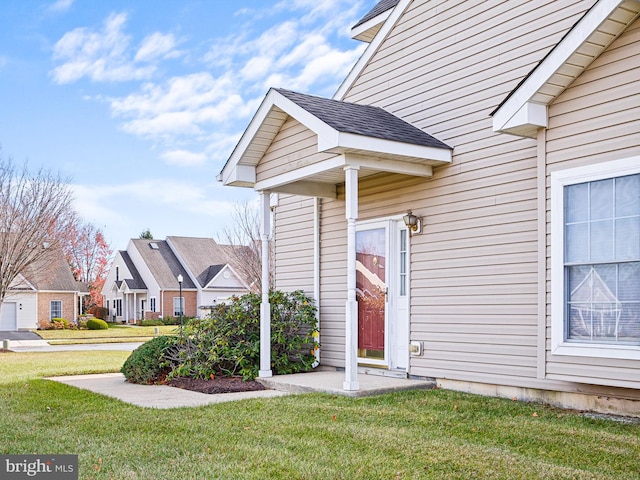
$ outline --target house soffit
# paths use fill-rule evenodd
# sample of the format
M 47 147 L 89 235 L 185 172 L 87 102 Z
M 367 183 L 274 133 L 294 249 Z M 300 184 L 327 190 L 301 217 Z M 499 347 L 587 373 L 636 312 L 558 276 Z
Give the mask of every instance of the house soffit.
M 277 89 L 270 90 L 218 178 L 225 185 L 248 187 L 258 190 L 291 193 L 313 196 L 335 197 L 335 185 L 344 181 L 344 166 L 353 165 L 360 167 L 360 177 L 383 172 L 401 173 L 416 176 L 431 177 L 433 166 L 444 165 L 451 163 L 452 148 L 381 108 L 338 101 Z M 320 160 L 299 168 L 292 162 L 286 162 L 285 172 L 258 182 L 256 168 L 283 125 L 290 116 L 314 134 L 317 139 L 317 148 Z
M 586 70 L 589 65 L 632 23 L 640 16 L 640 0 L 598 0 L 593 6 L 569 31 L 562 39 L 507 97 L 492 114 L 494 131 L 535 138 L 538 129 L 547 127 L 547 107 Z
M 365 42 L 371 42 L 384 23 L 390 16 L 394 7 L 399 3 L 399 0 L 381 0 L 361 19 L 351 28 L 351 38 Z

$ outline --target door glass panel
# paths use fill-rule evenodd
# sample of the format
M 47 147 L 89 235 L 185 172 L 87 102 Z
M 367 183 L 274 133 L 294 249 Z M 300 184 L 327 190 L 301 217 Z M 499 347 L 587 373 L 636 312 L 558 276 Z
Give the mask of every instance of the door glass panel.
M 385 330 L 385 309 L 387 288 L 385 271 L 386 265 L 386 228 L 378 228 L 356 232 L 356 287 L 358 306 L 358 357 L 379 360 L 384 360 Z

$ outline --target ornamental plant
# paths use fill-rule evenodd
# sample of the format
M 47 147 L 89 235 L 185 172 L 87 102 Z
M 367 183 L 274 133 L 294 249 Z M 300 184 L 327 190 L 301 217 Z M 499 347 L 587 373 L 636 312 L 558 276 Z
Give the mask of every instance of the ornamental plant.
M 122 366 L 121 371 L 129 382 L 133 383 L 150 384 L 162 382 L 166 376 L 174 366 L 170 359 L 173 350 L 177 339 L 171 336 L 159 336 L 145 343 L 133 351 Z
M 254 379 L 259 372 L 260 311 L 261 295 L 250 293 L 242 296 L 233 298 L 231 303 L 219 305 L 207 318 L 193 320 L 188 323 L 179 341 L 178 366 L 171 372 L 170 377 L 210 378 L 212 374 L 228 376 L 238 375 L 246 379 Z M 315 350 L 318 346 L 314 335 L 316 331 L 316 310 L 312 300 L 301 291 L 290 292 L 272 291 L 269 296 L 271 307 L 271 354 L 272 368 L 275 374 L 286 374 L 311 370 L 315 361 Z

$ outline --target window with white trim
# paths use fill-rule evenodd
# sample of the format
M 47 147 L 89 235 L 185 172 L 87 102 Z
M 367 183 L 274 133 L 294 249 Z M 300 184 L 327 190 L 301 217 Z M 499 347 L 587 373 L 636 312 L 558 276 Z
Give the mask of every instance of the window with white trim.
M 552 317 L 552 353 L 561 354 L 624 358 L 640 358 L 640 157 L 575 168 L 551 173 Z
M 179 317 L 181 314 L 181 309 L 184 316 L 184 297 L 173 297 L 173 303 L 174 317 Z M 181 306 L 181 301 L 179 300 L 182 300 L 182 304 Z M 182 310 L 181 308 L 182 305 Z
M 149 307 L 151 312 L 156 312 L 156 299 L 155 297 L 151 297 L 150 300 L 150 305 Z
M 114 299 L 114 307 L 116 316 L 121 317 L 122 315 L 122 299 Z
M 51 301 L 50 302 L 50 320 L 54 318 L 62 318 L 62 301 L 58 300 L 53 300 Z

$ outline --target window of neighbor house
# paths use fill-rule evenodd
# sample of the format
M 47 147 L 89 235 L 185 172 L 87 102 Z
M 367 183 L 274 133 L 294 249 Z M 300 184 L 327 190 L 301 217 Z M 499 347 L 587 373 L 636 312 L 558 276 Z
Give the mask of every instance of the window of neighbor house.
M 552 344 L 556 353 L 640 358 L 640 261 L 640 158 L 631 159 L 572 169 L 552 173 Z
M 62 318 L 62 301 L 58 300 L 53 300 L 51 301 L 50 302 L 50 319 L 57 318 Z
M 156 312 L 156 299 L 155 297 L 151 297 L 149 303 L 149 307 L 151 312 Z
M 122 315 L 122 299 L 114 299 L 114 307 L 116 316 L 121 317 Z
M 184 297 L 174 297 L 173 299 L 173 303 L 174 317 L 179 317 L 181 313 L 181 304 L 180 300 L 182 299 L 182 311 L 184 315 Z

